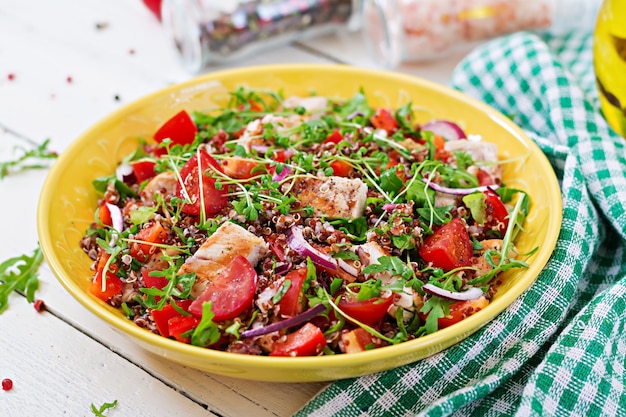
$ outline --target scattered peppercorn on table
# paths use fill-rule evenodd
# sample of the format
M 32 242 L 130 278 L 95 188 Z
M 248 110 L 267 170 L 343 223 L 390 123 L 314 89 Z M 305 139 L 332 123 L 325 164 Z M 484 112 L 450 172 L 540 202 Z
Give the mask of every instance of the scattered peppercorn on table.
M 8 307 L 0 316 L 0 378 L 4 392 L 0 393 L 0 416 L 56 415 L 91 415 L 99 411 L 108 416 L 287 416 L 293 414 L 327 384 L 323 383 L 302 383 L 294 384 L 262 383 L 212 375 L 165 361 L 145 351 L 82 307 L 57 281 L 44 261 L 39 268 L 35 303 L 29 303 L 23 295 L 13 292 L 8 297 Z M 0 162 L 14 161 L 26 152 L 37 148 L 54 160 L 50 152 L 62 153 L 73 140 L 94 123 L 121 106 L 156 90 L 193 77 L 180 65 L 160 24 L 140 0 L 128 1 L 63 0 L 49 3 L 31 0 L 5 0 L 0 8 Z M 31 258 L 37 247 L 36 210 L 40 191 L 47 173 L 46 167 L 20 170 L 11 167 L 0 183 L 3 241 L 0 262 L 24 256 Z M 324 36 L 264 51 L 253 56 L 208 70 L 273 63 L 339 63 L 369 67 L 378 66 L 369 57 L 360 35 L 355 33 Z M 400 67 L 400 71 L 445 84 L 466 50 L 461 50 L 445 59 L 427 64 Z

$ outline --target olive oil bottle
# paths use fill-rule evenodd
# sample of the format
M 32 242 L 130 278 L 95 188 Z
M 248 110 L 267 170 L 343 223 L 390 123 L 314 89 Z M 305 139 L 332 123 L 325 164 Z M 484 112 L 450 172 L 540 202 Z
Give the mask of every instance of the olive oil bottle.
M 621 136 L 626 137 L 626 0 L 605 0 L 599 11 L 594 37 L 594 66 L 601 107 L 604 116 L 611 127 Z

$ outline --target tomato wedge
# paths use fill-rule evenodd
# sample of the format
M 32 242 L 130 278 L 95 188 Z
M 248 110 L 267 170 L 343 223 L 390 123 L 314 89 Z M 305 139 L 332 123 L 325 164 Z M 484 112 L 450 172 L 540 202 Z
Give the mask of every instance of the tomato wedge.
M 166 304 L 161 310 L 152 310 L 151 314 L 154 320 L 156 326 L 160 334 L 165 337 L 169 337 L 170 335 L 169 325 L 168 321 L 175 317 L 184 316 L 178 311 L 170 304 Z M 191 303 L 191 300 L 183 300 L 179 301 L 176 301 L 177 306 L 179 306 L 182 310 L 187 311 Z
M 165 277 L 161 276 L 154 276 L 150 275 L 151 270 L 143 270 L 142 273 L 142 277 L 144 281 L 146 288 L 153 288 L 162 289 L 169 284 L 169 280 Z
M 330 163 L 330 166 L 333 170 L 333 175 L 341 177 L 349 177 L 352 172 L 353 168 L 352 167 L 349 163 L 339 160 L 335 160 Z
M 102 253 L 98 261 L 97 270 L 96 274 L 90 286 L 90 293 L 103 301 L 107 301 L 112 297 L 122 291 L 124 285 L 122 281 L 115 273 L 117 269 L 117 264 L 111 264 L 106 274 L 105 291 L 102 290 L 103 276 L 104 270 L 107 262 L 110 257 L 109 253 Z
M 495 191 L 488 189 L 484 191 L 486 197 L 485 201 L 487 218 L 491 219 L 486 222 L 486 226 L 497 228 L 500 233 L 505 234 L 509 221 L 508 216 L 509 214 L 507 208 L 501 200 L 499 195 Z
M 266 170 L 257 168 L 260 164 L 259 162 L 250 159 L 237 157 L 231 157 L 223 160 L 222 162 L 223 172 L 232 178 L 239 179 L 248 179 L 256 175 L 262 174 Z
M 108 226 L 112 226 L 112 218 L 110 210 L 106 204 L 107 203 L 101 203 L 98 209 L 98 216 L 99 220 L 103 225 Z
M 191 305 L 188 311 L 197 317 L 202 317 L 202 306 L 204 302 L 212 302 L 212 311 L 214 314 L 214 321 L 222 321 L 236 317 L 252 306 L 257 284 L 257 276 L 256 272 L 248 260 L 241 255 L 237 255 L 218 277 L 214 279 Z
M 151 160 L 138 160 L 132 162 L 131 165 L 133 172 L 138 183 L 142 184 L 141 183 L 155 176 L 155 170 L 156 162 Z
M 474 300 L 456 302 L 451 305 L 449 315 L 438 319 L 438 325 L 440 329 L 450 326 L 473 314 L 486 307 L 490 303 L 484 296 Z
M 302 287 L 307 275 L 307 268 L 299 268 L 288 273 L 285 277 L 285 280 L 290 280 L 290 286 L 283 296 L 277 304 L 279 307 L 279 313 L 283 316 L 288 317 L 292 317 L 302 312 L 304 307 L 300 295 Z
M 199 323 L 199 319 L 193 316 L 188 316 L 178 315 L 168 320 L 168 324 L 169 336 L 173 337 L 177 340 L 184 343 L 190 343 L 191 339 L 190 335 L 186 335 L 186 333 L 196 328 Z
M 385 315 L 393 302 L 393 296 L 385 298 L 377 297 L 371 298 L 367 300 L 357 301 L 355 298 L 351 299 L 343 295 L 339 300 L 338 305 L 339 309 L 352 318 L 362 323 L 369 325 L 373 325 L 379 322 Z
M 227 186 L 219 190 L 215 187 L 216 179 L 211 176 L 212 167 L 222 172 L 221 167 L 205 150 L 201 150 L 193 155 L 181 170 L 181 176 L 183 183 L 177 183 L 177 196 L 184 201 L 188 198 L 192 201 L 186 203 L 181 207 L 184 213 L 198 216 L 201 212 L 201 203 L 203 202 L 204 210 L 206 214 L 216 214 L 228 203 L 227 192 Z M 200 179 L 199 172 L 204 173 L 202 180 L 202 189 L 200 189 Z M 202 196 L 199 194 L 202 190 Z
M 370 121 L 374 127 L 385 130 L 389 134 L 393 134 L 398 128 L 398 124 L 394 117 L 387 109 L 379 108 L 370 119 Z
M 142 229 L 136 234 L 134 239 L 145 242 L 147 243 L 131 243 L 129 252 L 131 256 L 140 261 L 145 261 L 151 253 L 156 252 L 157 248 L 154 244 L 161 244 L 166 242 L 167 238 L 167 232 L 159 222 L 155 221 L 149 226 Z
M 468 233 L 462 220 L 458 218 L 454 218 L 448 223 L 439 228 L 431 235 L 426 238 L 419 250 L 419 254 L 426 262 L 430 262 L 433 266 L 447 270 L 470 265 L 473 252 L 471 241 Z
M 337 144 L 341 142 L 344 138 L 340 131 L 337 129 L 335 129 L 324 141 L 323 143 L 332 143 Z
M 285 340 L 280 340 L 274 344 L 269 356 L 312 356 L 320 353 L 327 343 L 322 331 L 316 326 L 310 323 L 306 323 L 305 325 L 296 331 L 287 335 Z
M 476 171 L 476 176 L 478 180 L 479 184 L 479 186 L 483 186 L 494 185 L 495 181 L 493 177 L 486 171 L 482 169 L 478 169 L 477 173 Z
M 154 139 L 159 143 L 168 138 L 172 141 L 172 144 L 185 145 L 193 143 L 198 129 L 191 117 L 185 110 L 181 110 L 161 126 L 154 135 Z

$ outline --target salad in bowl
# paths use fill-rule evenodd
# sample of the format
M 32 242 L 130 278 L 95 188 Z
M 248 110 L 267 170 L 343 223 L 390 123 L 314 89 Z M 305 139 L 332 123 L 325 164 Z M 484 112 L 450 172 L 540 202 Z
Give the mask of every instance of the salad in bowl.
M 176 112 L 148 138 L 138 138 L 136 149 L 124 157 L 115 171 L 92 182 L 99 197 L 92 222 L 79 245 L 93 263 L 89 294 L 120 310 L 138 326 L 164 337 L 203 348 L 241 354 L 268 356 L 317 356 L 355 353 L 411 341 L 456 324 L 487 307 L 497 290 L 502 271 L 526 267 L 535 249 L 522 253 L 515 247 L 531 205 L 528 193 L 503 181 L 503 168 L 509 161 L 499 159 L 498 146 L 487 138 L 467 132 L 452 120 L 416 121 L 411 100 L 398 107 L 371 106 L 367 90 L 356 91 L 349 99 L 318 95 L 284 97 L 282 91 L 241 87 L 230 91 L 227 105 L 200 111 L 185 109 Z

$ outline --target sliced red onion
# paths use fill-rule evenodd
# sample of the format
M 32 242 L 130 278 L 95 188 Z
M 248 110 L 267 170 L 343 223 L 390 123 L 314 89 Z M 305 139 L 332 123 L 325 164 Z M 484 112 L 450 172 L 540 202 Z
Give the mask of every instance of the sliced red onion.
M 290 167 L 285 166 L 284 165 L 282 170 L 279 174 L 277 173 L 272 177 L 272 181 L 279 182 L 286 178 L 289 175 L 293 172 Z
M 441 136 L 447 140 L 451 141 L 463 139 L 466 139 L 467 137 L 464 131 L 455 123 L 450 121 L 444 120 L 435 120 L 427 123 L 421 126 L 421 130 L 430 131 L 435 134 Z
M 254 144 L 249 147 L 254 150 L 259 154 L 265 154 L 269 150 L 269 146 L 266 145 Z
M 275 274 L 278 275 L 282 275 L 290 271 L 293 265 L 291 262 L 286 262 L 288 263 L 284 263 L 277 265 L 274 271 Z
M 112 227 L 119 233 L 123 232 L 124 225 L 123 220 L 123 216 L 121 210 L 118 206 L 111 204 L 107 202 L 106 205 L 110 213 L 112 221 Z
M 116 245 L 117 240 L 119 236 L 122 232 L 124 227 L 123 216 L 121 210 L 118 206 L 106 202 L 105 204 L 111 216 L 113 229 L 117 231 L 117 234 L 113 234 L 109 243 L 112 247 Z
M 386 203 L 388 204 L 384 204 L 382 207 L 383 210 L 390 211 L 394 210 L 396 208 L 397 204 Z
M 292 226 L 289 231 L 287 238 L 287 243 L 290 248 L 299 254 L 304 257 L 310 257 L 313 263 L 322 267 L 333 270 L 337 268 L 337 261 L 329 255 L 322 253 L 313 247 L 305 240 L 300 227 L 296 226 Z
M 455 188 L 445 187 L 440 185 L 425 178 L 422 178 L 423 182 L 424 182 L 431 188 L 436 191 L 447 194 L 458 195 L 467 195 L 477 191 L 483 192 L 489 189 L 496 190 L 499 186 L 495 184 L 493 185 L 475 187 L 467 188 Z
M 474 287 L 462 292 L 453 292 L 443 289 L 432 284 L 424 284 L 422 287 L 423 290 L 428 293 L 442 298 L 454 301 L 465 301 L 474 300 L 479 298 L 484 295 L 483 291 L 481 289 Z
M 296 326 L 302 323 L 307 322 L 321 313 L 327 308 L 322 304 L 317 304 L 317 305 L 294 317 L 290 318 L 261 327 L 251 329 L 241 332 L 241 338 L 246 338 L 255 337 L 278 331 Z
M 116 169 L 116 178 L 123 182 L 127 182 L 134 173 L 131 165 L 127 164 L 120 164 Z
M 356 117 L 359 116 L 364 116 L 364 114 L 362 112 L 358 111 L 354 111 L 353 113 L 349 114 L 346 118 L 346 120 L 350 121 Z

